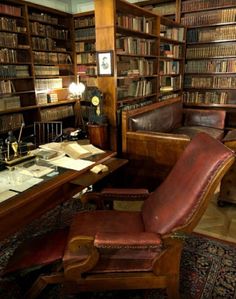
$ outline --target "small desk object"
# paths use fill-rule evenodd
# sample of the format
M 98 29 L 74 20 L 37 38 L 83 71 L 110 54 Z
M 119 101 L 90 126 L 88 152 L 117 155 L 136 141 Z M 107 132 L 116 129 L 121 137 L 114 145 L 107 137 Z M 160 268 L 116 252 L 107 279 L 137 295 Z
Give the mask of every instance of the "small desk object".
M 70 199 L 71 197 L 85 188 L 96 183 L 116 170 L 127 163 L 127 160 L 115 158 L 116 152 L 106 151 L 106 152 L 86 158 L 95 163 L 79 171 L 57 167 L 57 174 L 50 176 L 50 173 L 44 176 L 43 180 L 24 191 L 1 202 L 0 203 L 0 240 L 2 240 L 11 234 L 16 232 L 40 216 L 56 206 Z M 103 164 L 108 167 L 108 171 L 97 174 L 92 173 L 90 169 L 98 164 Z

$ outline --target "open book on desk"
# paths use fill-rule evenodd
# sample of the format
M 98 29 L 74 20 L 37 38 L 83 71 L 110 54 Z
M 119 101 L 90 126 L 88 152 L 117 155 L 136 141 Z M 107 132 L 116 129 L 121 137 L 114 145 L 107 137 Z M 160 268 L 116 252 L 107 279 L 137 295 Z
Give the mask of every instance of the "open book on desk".
M 96 147 L 91 144 L 82 145 L 76 142 L 63 142 L 59 143 L 53 142 L 52 143 L 44 144 L 39 147 L 45 150 L 52 150 L 65 153 L 67 155 L 73 159 L 78 159 L 88 157 L 92 155 L 105 153 L 104 152 L 104 151 Z

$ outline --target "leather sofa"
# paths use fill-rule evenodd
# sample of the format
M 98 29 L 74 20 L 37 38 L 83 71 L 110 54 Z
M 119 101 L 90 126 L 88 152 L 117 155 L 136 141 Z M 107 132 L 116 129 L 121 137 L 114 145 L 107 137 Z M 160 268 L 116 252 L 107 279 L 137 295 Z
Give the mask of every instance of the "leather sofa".
M 169 172 L 190 140 L 199 132 L 204 132 L 221 141 L 224 137 L 225 115 L 225 111 L 215 110 L 191 109 L 185 109 L 180 98 L 176 98 L 163 102 L 156 103 L 133 110 L 122 112 L 122 151 L 124 156 L 130 160 L 130 164 L 129 175 L 137 177 L 137 173 L 140 181 L 136 184 L 143 184 L 143 180 L 150 183 L 154 179 L 152 171 L 153 167 L 158 167 L 159 171 L 157 179 L 163 180 Z

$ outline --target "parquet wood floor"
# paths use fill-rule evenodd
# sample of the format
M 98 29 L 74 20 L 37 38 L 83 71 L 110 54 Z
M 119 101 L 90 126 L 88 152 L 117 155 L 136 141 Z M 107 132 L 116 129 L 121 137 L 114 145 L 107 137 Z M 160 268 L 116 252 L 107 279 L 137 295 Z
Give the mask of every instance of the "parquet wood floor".
M 231 242 L 236 243 L 236 204 L 231 204 L 227 203 L 222 207 L 217 206 L 217 193 L 214 199 L 210 203 L 207 209 L 202 218 L 197 226 L 194 230 L 194 232 L 213 237 L 219 239 Z

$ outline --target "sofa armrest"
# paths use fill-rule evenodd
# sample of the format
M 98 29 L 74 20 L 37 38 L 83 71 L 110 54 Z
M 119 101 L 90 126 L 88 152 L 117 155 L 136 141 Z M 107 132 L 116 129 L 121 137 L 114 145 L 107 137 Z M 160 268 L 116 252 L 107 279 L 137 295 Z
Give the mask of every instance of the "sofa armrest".
M 136 131 L 136 133 L 140 133 L 155 136 L 153 135 L 158 136 L 162 138 L 171 139 L 172 139 L 172 138 L 177 140 L 178 139 L 182 140 L 186 140 L 190 141 L 190 139 L 188 135 L 184 134 L 170 133 L 172 132 L 168 133 L 164 133 L 153 131 L 146 131 L 138 130 L 140 131 Z

